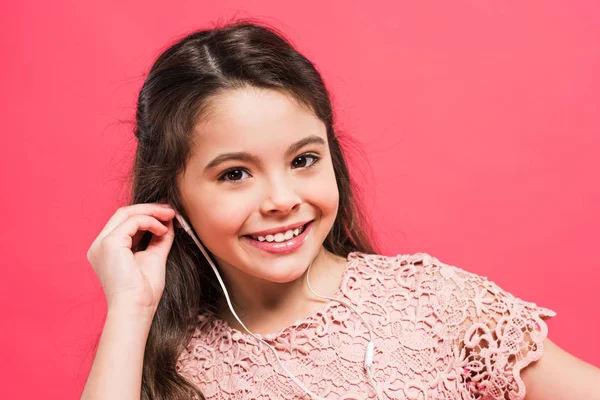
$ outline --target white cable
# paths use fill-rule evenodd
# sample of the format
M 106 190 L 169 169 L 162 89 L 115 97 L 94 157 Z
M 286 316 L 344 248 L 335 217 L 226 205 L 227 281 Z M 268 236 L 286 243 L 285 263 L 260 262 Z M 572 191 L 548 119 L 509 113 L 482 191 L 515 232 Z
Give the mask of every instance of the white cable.
M 281 361 L 275 349 L 262 339 L 250 331 L 248 329 L 234 311 L 228 292 L 214 264 L 202 245 L 198 240 L 189 226 L 184 219 L 176 215 L 176 217 L 184 229 L 192 238 L 198 246 L 214 271 L 223 290 L 229 307 L 236 319 L 245 330 L 252 336 L 263 343 L 269 348 L 271 349 L 279 365 L 299 387 L 312 397 L 318 400 L 326 400 L 312 392 L 289 371 Z
M 225 285 L 220 276 L 218 270 L 202 245 L 196 237 L 192 230 L 183 217 L 182 218 L 177 212 L 175 216 L 184 230 L 188 233 L 199 248 L 211 266 L 223 290 L 229 307 L 235 318 L 248 333 L 271 349 L 279 365 L 296 384 L 309 395 L 317 400 L 327 400 L 319 396 L 312 392 L 289 371 L 281 361 L 275 349 L 262 339 L 250 331 L 243 323 L 235 312 Z M 373 355 L 373 337 L 371 327 L 355 309 L 349 304 L 341 300 L 329 297 L 318 295 L 312 288 L 309 283 L 308 276 L 312 263 L 311 261 L 307 271 L 306 280 L 309 288 L 313 294 L 319 297 L 339 302 L 349 307 L 356 313 L 367 327 L 370 337 L 370 341 L 367 347 L 365 362 L 365 367 L 370 383 L 375 391 L 376 396 L 380 400 L 379 393 L 373 379 L 371 370 Z
M 309 288 L 312 293 L 316 296 L 325 299 L 338 302 L 343 304 L 349 308 L 356 313 L 367 328 L 369 333 L 370 340 L 367 346 L 365 353 L 365 369 L 371 385 L 372 386 L 378 400 L 382 400 L 381 399 L 379 392 L 373 378 L 372 366 L 374 351 L 374 345 L 372 329 L 370 325 L 354 307 L 350 304 L 340 299 L 320 295 L 314 291 L 309 281 L 309 275 L 312 262 L 309 265 L 306 276 L 306 281 Z

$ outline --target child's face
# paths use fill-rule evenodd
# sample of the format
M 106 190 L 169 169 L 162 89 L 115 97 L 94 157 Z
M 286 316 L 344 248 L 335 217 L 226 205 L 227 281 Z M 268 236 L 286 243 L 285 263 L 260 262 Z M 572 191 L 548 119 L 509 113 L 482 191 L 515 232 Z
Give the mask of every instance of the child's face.
M 312 113 L 299 105 L 288 95 L 277 91 L 248 88 L 225 92 L 214 99 L 207 117 L 195 126 L 193 154 L 179 183 L 183 203 L 191 223 L 205 246 L 211 251 L 219 265 L 229 276 L 243 279 L 247 275 L 277 283 L 289 282 L 300 277 L 321 249 L 324 240 L 332 227 L 338 210 L 339 196 L 328 145 L 325 125 Z M 313 221 L 304 233 L 289 242 L 273 243 L 253 239 L 247 235 L 308 221 Z M 206 169 L 217 157 L 226 153 L 246 153 L 255 159 L 230 159 Z M 259 246 L 286 248 L 285 252 L 274 253 Z M 313 138 L 306 145 L 296 148 L 290 147 L 307 138 Z

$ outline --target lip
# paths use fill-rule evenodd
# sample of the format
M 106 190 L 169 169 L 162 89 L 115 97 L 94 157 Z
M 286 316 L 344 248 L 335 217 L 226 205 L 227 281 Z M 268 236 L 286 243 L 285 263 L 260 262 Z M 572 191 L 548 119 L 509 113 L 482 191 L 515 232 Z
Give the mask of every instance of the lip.
M 263 236 L 263 237 L 269 234 L 273 235 L 277 233 L 284 233 L 288 230 L 292 230 L 307 224 L 308 223 L 313 221 L 311 220 L 307 220 L 305 221 L 296 223 L 277 228 L 266 230 L 250 233 L 243 236 Z
M 290 253 L 301 247 L 308 237 L 312 229 L 313 221 L 311 220 L 300 235 L 289 240 L 281 243 L 265 241 L 261 242 L 248 236 L 242 236 L 242 240 L 259 249 L 272 254 L 283 254 Z

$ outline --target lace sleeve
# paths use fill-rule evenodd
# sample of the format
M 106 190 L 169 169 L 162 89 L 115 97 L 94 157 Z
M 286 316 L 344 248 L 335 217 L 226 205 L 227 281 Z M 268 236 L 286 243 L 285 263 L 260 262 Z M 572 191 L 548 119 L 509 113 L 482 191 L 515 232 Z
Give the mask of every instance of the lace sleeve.
M 485 277 L 440 262 L 431 257 L 431 265 L 435 271 L 436 292 L 440 293 L 441 308 L 449 339 L 455 341 L 457 350 L 456 359 L 456 367 L 461 373 L 462 382 L 473 399 L 523 400 L 525 396 L 525 386 L 519 372 L 532 362 L 537 360 L 543 355 L 543 342 L 549 332 L 543 318 L 557 315 L 554 311 L 520 299 L 507 292 Z

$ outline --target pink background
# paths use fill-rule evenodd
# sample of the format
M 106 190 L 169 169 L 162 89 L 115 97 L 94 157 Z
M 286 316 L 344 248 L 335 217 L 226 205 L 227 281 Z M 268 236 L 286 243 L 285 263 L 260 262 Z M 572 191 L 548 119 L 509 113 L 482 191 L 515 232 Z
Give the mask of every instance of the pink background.
M 553 1 L 479 0 L 382 2 L 344 1 L 272 1 L 164 1 L 87 1 L 4 1 L 0 7 L 2 149 L 2 276 L 0 284 L 2 362 L 0 399 L 78 399 L 91 364 L 93 343 L 101 331 L 105 310 L 104 294 L 86 258 L 86 251 L 107 220 L 123 202 L 126 177 L 135 143 L 131 128 L 137 91 L 154 58 L 176 37 L 234 15 L 262 17 L 287 33 L 302 52 L 315 62 L 332 92 L 341 128 L 362 143 L 364 155 L 354 156 L 351 170 L 358 173 L 386 255 L 425 251 L 445 262 L 486 276 L 517 296 L 555 310 L 559 315 L 549 322 L 551 340 L 591 364 L 600 365 L 600 347 L 597 342 L 599 277 L 600 173 L 600 6 L 594 1 Z

